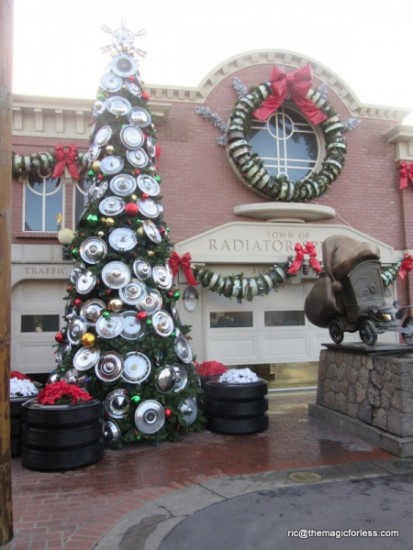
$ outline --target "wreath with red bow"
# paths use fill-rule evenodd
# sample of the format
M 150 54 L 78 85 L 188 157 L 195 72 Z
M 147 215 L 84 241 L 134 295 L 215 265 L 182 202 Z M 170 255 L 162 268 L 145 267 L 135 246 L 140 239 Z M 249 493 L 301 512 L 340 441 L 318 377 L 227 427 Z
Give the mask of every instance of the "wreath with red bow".
M 335 111 L 321 93 L 311 88 L 312 80 L 311 69 L 309 65 L 287 75 L 279 66 L 274 66 L 270 82 L 264 82 L 239 98 L 232 111 L 228 127 L 228 135 L 227 154 L 235 172 L 248 187 L 272 200 L 286 202 L 306 202 L 322 195 L 335 180 L 341 172 L 344 164 L 346 149 L 344 134 L 344 126 Z M 312 173 L 298 181 L 291 181 L 287 175 L 270 176 L 261 158 L 248 142 L 248 135 L 252 119 L 265 120 L 289 98 L 293 101 L 298 108 L 313 125 L 320 125 L 325 141 L 326 155 L 318 172 Z

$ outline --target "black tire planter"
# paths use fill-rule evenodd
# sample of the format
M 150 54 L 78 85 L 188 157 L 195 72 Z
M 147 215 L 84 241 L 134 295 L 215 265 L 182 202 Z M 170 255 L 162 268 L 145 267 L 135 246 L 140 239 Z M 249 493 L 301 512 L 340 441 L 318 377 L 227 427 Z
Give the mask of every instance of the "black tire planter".
M 235 435 L 256 433 L 268 429 L 269 419 L 267 414 L 262 415 L 250 418 L 225 418 L 210 416 L 207 417 L 207 428 L 211 431 L 218 433 Z
M 28 468 L 47 471 L 65 470 L 85 466 L 96 462 L 102 458 L 104 452 L 103 429 L 103 410 L 102 403 L 96 399 L 72 405 L 40 405 L 34 400 L 26 402 L 22 407 L 22 436 L 21 457 L 22 465 Z
M 102 405 L 100 401 L 96 399 L 91 399 L 93 400 L 81 402 L 75 405 L 40 405 L 33 400 L 25 403 L 22 408 L 22 415 L 23 421 L 27 424 L 31 424 L 57 426 L 62 426 L 77 425 L 102 418 Z
M 205 384 L 205 396 L 206 400 L 211 398 L 215 399 L 242 400 L 249 400 L 259 398 L 267 394 L 268 390 L 268 385 L 266 381 L 261 379 L 259 381 L 247 384 L 234 384 L 222 383 L 215 381 L 210 381 Z
M 20 455 L 21 439 L 22 406 L 25 402 L 33 398 L 33 396 L 26 396 L 22 397 L 10 397 L 10 448 L 12 457 L 16 457 Z
M 240 401 L 220 400 L 209 399 L 207 403 L 207 413 L 216 416 L 241 417 L 251 417 L 258 416 L 264 413 L 268 410 L 268 403 L 267 398 L 263 397 L 255 400 Z
M 56 450 L 32 448 L 22 445 L 21 450 L 21 458 L 23 466 L 33 470 L 52 471 L 65 470 L 77 468 L 89 465 L 98 461 L 103 457 L 104 449 L 104 444 L 102 440 L 88 446 L 69 449 Z
M 70 428 L 52 428 L 44 429 L 37 426 L 23 425 L 22 442 L 25 446 L 55 449 L 82 446 L 96 442 L 102 437 L 103 424 L 99 419 L 90 423 Z
M 227 434 L 249 434 L 259 432 L 268 428 L 268 402 L 265 396 L 268 391 L 268 385 L 265 380 L 261 379 L 256 382 L 245 384 L 232 384 L 210 381 L 206 383 L 204 397 L 204 413 L 207 419 L 206 428 L 213 432 Z

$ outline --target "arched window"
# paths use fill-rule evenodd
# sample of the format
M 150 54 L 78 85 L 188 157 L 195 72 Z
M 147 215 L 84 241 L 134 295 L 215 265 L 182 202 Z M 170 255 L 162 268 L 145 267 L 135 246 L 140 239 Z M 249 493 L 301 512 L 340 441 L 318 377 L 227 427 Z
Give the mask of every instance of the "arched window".
M 48 176 L 29 176 L 24 188 L 24 204 L 23 231 L 50 232 L 56 232 L 61 228 L 63 207 L 63 178 L 51 178 Z
M 269 174 L 274 176 L 287 175 L 290 181 L 302 180 L 316 170 L 321 148 L 318 131 L 300 114 L 291 108 L 282 106 L 265 121 L 252 119 L 250 132 L 247 137 L 254 150 L 261 158 Z

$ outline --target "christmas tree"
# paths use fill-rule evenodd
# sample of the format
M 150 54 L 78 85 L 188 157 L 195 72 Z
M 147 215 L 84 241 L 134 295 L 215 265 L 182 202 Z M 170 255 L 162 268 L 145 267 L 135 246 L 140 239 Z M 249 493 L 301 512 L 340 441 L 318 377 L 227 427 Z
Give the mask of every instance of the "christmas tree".
M 144 53 L 134 45 L 135 38 L 143 32 L 133 33 L 123 27 L 112 32 L 112 44 L 104 49 L 111 54 L 111 63 L 102 77 L 93 110 L 93 123 L 88 154 L 87 176 L 90 180 L 87 204 L 70 247 L 75 263 L 71 272 L 64 318 L 66 324 L 56 336 L 58 347 L 56 354 L 57 368 L 48 381 L 64 380 L 82 386 L 104 402 L 106 439 L 115 444 L 144 440 L 175 440 L 181 430 L 190 431 L 200 428 L 201 422 L 197 406 L 197 396 L 200 386 L 193 364 L 193 354 L 187 339 L 189 327 L 181 324 L 176 305 L 180 293 L 174 284 L 169 262 L 173 249 L 161 202 L 161 179 L 155 166 L 159 153 L 155 128 L 138 67 L 138 57 Z

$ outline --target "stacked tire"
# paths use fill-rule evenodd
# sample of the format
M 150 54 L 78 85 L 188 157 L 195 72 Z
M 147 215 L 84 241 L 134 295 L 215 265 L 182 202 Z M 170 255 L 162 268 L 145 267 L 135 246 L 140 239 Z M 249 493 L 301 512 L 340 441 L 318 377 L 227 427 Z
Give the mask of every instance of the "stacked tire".
M 268 402 L 266 396 L 268 392 L 268 385 L 265 380 L 260 379 L 256 382 L 245 384 L 233 384 L 210 381 L 205 384 L 204 403 L 203 409 L 207 420 L 206 428 L 211 431 L 224 434 L 249 434 L 267 430 L 269 422 L 268 415 Z
M 22 404 L 31 399 L 30 395 L 23 397 L 10 397 L 10 444 L 11 456 L 14 457 L 20 456 L 21 446 L 21 438 L 22 408 Z
M 103 457 L 104 449 L 103 424 L 103 410 L 101 401 L 94 399 L 73 405 L 39 405 L 34 399 L 22 404 L 22 436 L 21 457 L 22 465 L 31 469 L 47 471 L 53 471 L 70 469 L 82 467 L 97 462 Z

